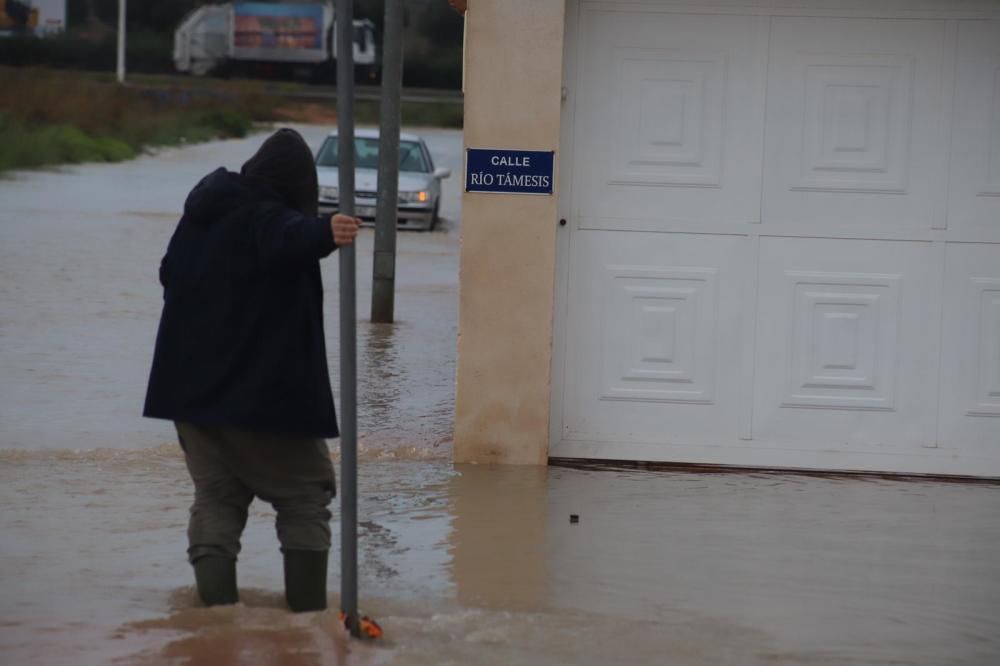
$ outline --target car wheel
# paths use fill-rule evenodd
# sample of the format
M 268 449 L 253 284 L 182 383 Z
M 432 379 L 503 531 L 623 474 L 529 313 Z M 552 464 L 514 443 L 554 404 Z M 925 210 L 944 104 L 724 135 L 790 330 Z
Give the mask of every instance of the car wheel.
M 439 221 L 439 213 L 440 201 L 438 200 L 435 205 L 430 221 L 427 228 L 428 231 L 433 231 L 436 227 Z

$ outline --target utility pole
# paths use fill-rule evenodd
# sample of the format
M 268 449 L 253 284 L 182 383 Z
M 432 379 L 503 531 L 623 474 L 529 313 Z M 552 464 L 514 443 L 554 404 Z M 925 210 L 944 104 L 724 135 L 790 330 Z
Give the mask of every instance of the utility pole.
M 383 39 L 383 55 L 378 178 L 373 270 L 373 285 L 371 311 L 371 322 L 376 323 L 392 323 L 394 319 L 394 296 L 398 203 L 399 148 L 401 117 L 401 80 L 403 55 L 402 42 L 402 0 L 385 0 Z
M 360 638 L 360 624 L 358 612 L 357 549 L 357 429 L 356 288 L 355 245 L 339 248 L 340 304 L 341 409 L 341 603 L 352 635 Z M 354 123 L 353 0 L 337 0 L 335 11 L 337 85 L 338 161 L 340 213 L 354 217 L 355 173 Z
M 117 79 L 120 84 L 124 83 L 126 71 L 125 63 L 126 25 L 126 0 L 119 0 L 119 13 L 117 51 Z

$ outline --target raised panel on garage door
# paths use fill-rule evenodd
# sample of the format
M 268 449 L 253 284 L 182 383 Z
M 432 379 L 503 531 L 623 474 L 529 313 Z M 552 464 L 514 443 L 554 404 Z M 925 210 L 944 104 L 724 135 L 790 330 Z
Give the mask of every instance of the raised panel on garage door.
M 879 453 L 935 446 L 937 383 L 942 272 L 937 249 L 930 243 L 824 239 L 762 238 L 760 255 L 755 402 L 753 425 L 754 440 L 801 449 L 828 449 L 857 453 Z
M 949 91 L 945 74 L 945 22 L 939 21 L 814 18 L 774 18 L 772 29 L 769 68 L 764 180 L 763 222 L 814 228 L 818 225 L 856 226 L 877 237 L 891 229 L 942 226 L 945 215 L 943 185 L 947 168 L 947 122 L 944 110 Z
M 949 226 L 961 230 L 977 229 L 992 232 L 994 241 L 1000 239 L 1000 19 L 992 22 L 963 22 L 959 28 L 959 49 L 953 113 L 951 172 L 949 195 Z
M 944 330 L 942 344 L 942 373 L 940 447 L 964 454 L 986 455 L 994 460 L 995 467 L 1000 471 L 1000 245 L 951 244 L 947 250 L 945 294 Z
M 611 442 L 604 456 L 649 459 L 656 446 L 639 454 L 627 444 L 643 442 L 661 446 L 682 443 L 717 443 L 739 438 L 739 379 L 743 367 L 741 315 L 747 281 L 749 240 L 740 237 L 581 231 L 574 240 L 574 261 L 571 276 L 571 303 L 567 328 L 563 438 Z
M 574 222 L 580 228 L 665 230 L 673 224 L 745 223 L 759 221 L 767 19 L 758 17 L 670 14 L 658 12 L 610 11 L 585 7 L 582 12 L 576 102 L 573 172 Z

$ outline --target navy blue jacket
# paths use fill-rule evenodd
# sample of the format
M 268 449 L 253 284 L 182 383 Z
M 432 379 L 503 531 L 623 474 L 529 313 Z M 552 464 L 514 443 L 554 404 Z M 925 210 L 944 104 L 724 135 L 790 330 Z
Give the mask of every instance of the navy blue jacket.
M 276 191 L 246 177 L 221 168 L 206 176 L 191 192 L 160 267 L 164 301 L 144 410 L 147 417 L 186 421 L 198 424 L 303 436 L 336 437 L 338 432 L 327 364 L 323 320 L 323 291 L 319 261 L 335 249 L 329 218 L 309 217 L 292 208 Z

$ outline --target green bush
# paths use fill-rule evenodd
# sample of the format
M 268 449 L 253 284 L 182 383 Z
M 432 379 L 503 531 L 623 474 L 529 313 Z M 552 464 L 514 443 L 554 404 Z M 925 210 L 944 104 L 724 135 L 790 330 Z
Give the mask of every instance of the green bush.
M 197 120 L 200 125 L 216 130 L 224 136 L 241 138 L 247 135 L 252 126 L 252 121 L 245 114 L 229 109 L 215 109 L 201 113 Z
M 401 122 L 405 126 L 456 128 L 463 128 L 464 110 L 461 104 L 429 102 L 401 102 Z M 371 100 L 357 100 L 354 107 L 355 122 L 362 125 L 376 125 L 380 122 L 379 103 Z
M 90 136 L 74 126 L 62 125 L 35 127 L 27 127 L 3 115 L 0 119 L 0 170 L 35 167 L 59 163 L 114 162 L 130 159 L 136 155 L 133 148 L 118 139 L 102 136 L 98 137 Z
M 132 148 L 124 142 L 108 137 L 91 137 L 74 126 L 58 125 L 41 129 L 36 131 L 39 143 L 50 147 L 59 162 L 75 163 L 88 162 L 113 162 L 131 159 L 135 154 Z
M 255 116 L 267 118 L 277 101 L 261 94 L 241 90 L 186 89 L 169 86 L 120 86 L 99 76 L 38 68 L 8 68 L 0 67 L 0 150 L 0 169 L 28 168 L 61 163 L 116 161 L 130 159 L 147 147 L 177 145 L 228 137 L 245 137 L 252 128 Z

